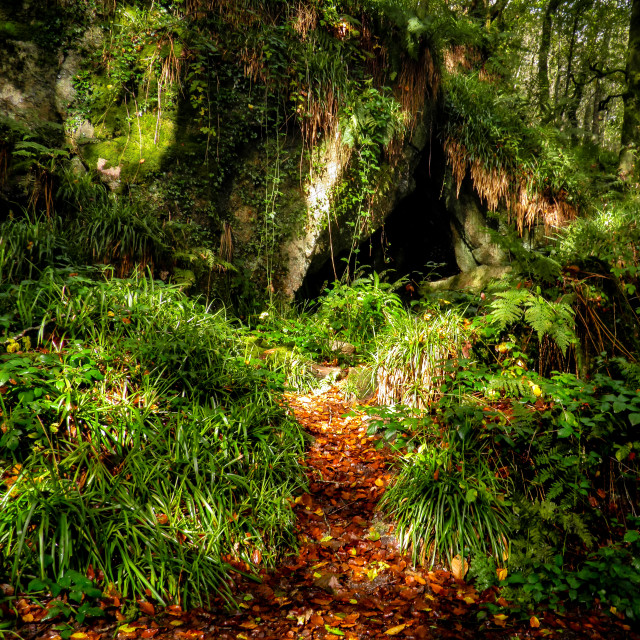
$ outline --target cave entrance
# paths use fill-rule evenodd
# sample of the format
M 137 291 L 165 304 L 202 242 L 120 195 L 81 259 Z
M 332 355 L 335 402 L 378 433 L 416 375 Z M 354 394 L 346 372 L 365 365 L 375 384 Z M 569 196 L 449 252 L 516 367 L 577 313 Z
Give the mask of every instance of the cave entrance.
M 448 211 L 442 193 L 445 165 L 444 155 L 440 149 L 430 157 L 428 148 L 414 173 L 415 187 L 411 193 L 402 199 L 387 217 L 383 226 L 359 245 L 357 253 L 346 250 L 334 255 L 333 261 L 330 257 L 315 269 L 311 266 L 298 293 L 299 298 L 313 299 L 320 295 L 326 285 L 344 276 L 347 269 L 352 276 L 358 268 L 380 272 L 389 271 L 384 280 L 395 281 L 406 276 L 414 285 L 424 280 L 434 280 L 457 274 L 460 270 L 457 265 L 451 228 L 451 215 Z

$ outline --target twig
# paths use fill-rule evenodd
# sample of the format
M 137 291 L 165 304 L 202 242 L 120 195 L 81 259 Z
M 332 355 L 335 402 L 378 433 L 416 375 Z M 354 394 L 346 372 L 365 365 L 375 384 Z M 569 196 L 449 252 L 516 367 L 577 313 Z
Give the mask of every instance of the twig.
M 0 346 L 8 343 L 17 341 L 20 338 L 24 337 L 24 335 L 31 331 L 38 330 L 50 323 L 50 322 L 43 325 L 33 326 L 25 329 L 19 333 L 0 342 Z

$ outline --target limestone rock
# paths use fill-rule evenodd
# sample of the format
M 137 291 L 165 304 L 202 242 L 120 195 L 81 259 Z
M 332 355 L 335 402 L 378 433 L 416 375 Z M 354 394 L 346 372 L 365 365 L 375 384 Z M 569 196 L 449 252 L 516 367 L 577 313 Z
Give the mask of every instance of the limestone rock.
M 432 282 L 425 282 L 420 287 L 420 294 L 425 295 L 438 292 L 457 290 L 464 290 L 481 293 L 492 281 L 505 277 L 511 270 L 511 266 L 495 266 L 481 265 L 473 269 L 448 278 Z
M 119 187 L 121 168 L 120 166 L 107 168 L 108 161 L 103 158 L 99 158 L 96 167 L 99 174 L 103 182 L 104 182 L 108 185 L 110 189 L 115 190 Z
M 329 347 L 332 352 L 337 353 L 341 355 L 352 355 L 356 353 L 356 347 L 350 343 L 342 341 L 335 340 L 330 343 Z

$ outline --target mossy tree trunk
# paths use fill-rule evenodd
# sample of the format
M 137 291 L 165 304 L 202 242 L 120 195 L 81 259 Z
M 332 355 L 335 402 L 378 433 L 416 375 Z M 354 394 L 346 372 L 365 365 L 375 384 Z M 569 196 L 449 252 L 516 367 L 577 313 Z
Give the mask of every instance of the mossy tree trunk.
M 623 96 L 624 112 L 621 136 L 621 148 L 619 160 L 619 174 L 623 179 L 628 180 L 637 174 L 637 151 L 640 144 L 640 0 L 632 0 L 626 67 L 627 89 Z
M 538 107 L 543 121 L 548 122 L 551 118 L 551 111 L 549 103 L 549 97 L 550 90 L 548 70 L 548 60 L 552 34 L 553 18 L 563 0 L 550 0 L 545 10 L 543 18 L 538 59 Z

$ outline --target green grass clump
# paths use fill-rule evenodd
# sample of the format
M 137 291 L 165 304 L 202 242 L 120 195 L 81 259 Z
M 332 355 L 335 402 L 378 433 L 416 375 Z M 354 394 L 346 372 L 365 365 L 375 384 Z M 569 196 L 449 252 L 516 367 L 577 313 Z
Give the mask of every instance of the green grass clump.
M 414 560 L 432 565 L 437 561 L 450 561 L 455 556 L 473 554 L 485 555 L 489 553 L 499 560 L 506 558 L 508 545 L 507 536 L 509 531 L 506 507 L 504 482 L 496 477 L 473 438 L 467 443 L 454 431 L 448 433 L 440 444 L 426 443 L 404 457 L 396 483 L 384 494 L 380 507 L 398 521 L 397 534 L 402 547 L 411 549 Z
M 305 483 L 298 461 L 304 447 L 300 428 L 282 406 L 283 377 L 244 357 L 245 345 L 222 312 L 212 313 L 174 288 L 143 278 L 117 280 L 46 270 L 39 279 L 4 288 L 20 303 L 8 322 L 12 330 L 26 326 L 25 320 L 39 325 L 42 348 L 34 350 L 38 332 L 8 343 L 8 352 L 0 357 L 0 385 L 6 390 L 0 398 L 4 429 L 0 438 L 0 469 L 5 481 L 0 488 L 0 558 L 13 584 L 24 589 L 32 579 L 59 581 L 70 569 L 85 574 L 89 566 L 127 597 L 140 597 L 148 589 L 159 602 L 178 601 L 184 605 L 206 604 L 211 594 L 228 591 L 230 561 L 273 566 L 279 554 L 295 543 L 290 499 Z
M 384 404 L 393 404 L 397 403 L 420 408 L 426 407 L 442 383 L 446 361 L 457 356 L 465 337 L 465 328 L 462 317 L 454 309 L 443 312 L 432 310 L 419 315 L 403 312 L 389 315 L 386 329 L 376 340 L 373 357 L 376 378 L 378 385 L 378 400 Z

